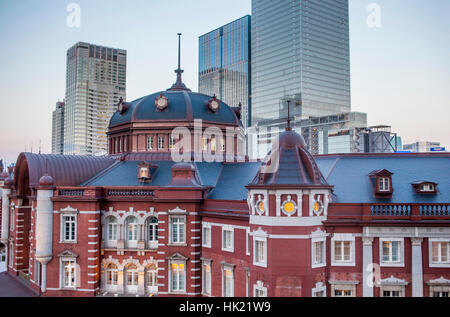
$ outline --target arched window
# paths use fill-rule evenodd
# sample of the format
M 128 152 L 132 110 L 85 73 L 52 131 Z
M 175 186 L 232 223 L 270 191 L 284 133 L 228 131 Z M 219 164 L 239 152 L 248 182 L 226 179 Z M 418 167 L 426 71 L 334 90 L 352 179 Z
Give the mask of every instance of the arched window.
M 151 217 L 148 221 L 148 241 L 152 242 L 153 241 L 157 241 L 158 239 L 158 219 L 155 217 Z
M 147 291 L 150 295 L 151 294 L 157 293 L 158 289 L 157 271 L 157 267 L 155 265 L 151 265 L 146 268 L 146 283 Z
M 127 266 L 126 271 L 126 292 L 129 293 L 137 293 L 138 283 L 138 271 L 136 266 L 137 265 L 131 264 Z
M 146 226 L 147 230 L 147 234 L 148 248 L 153 249 L 157 249 L 158 245 L 158 220 L 156 217 L 152 217 L 147 220 L 147 224 Z
M 112 263 L 108 265 L 106 269 L 106 285 L 108 289 L 115 288 L 118 284 L 118 270 L 116 265 Z

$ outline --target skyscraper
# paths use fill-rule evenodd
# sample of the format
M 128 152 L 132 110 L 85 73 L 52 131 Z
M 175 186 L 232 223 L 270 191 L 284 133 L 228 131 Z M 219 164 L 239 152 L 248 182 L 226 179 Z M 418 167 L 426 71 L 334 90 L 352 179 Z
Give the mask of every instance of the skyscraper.
M 252 58 L 252 125 L 265 126 L 276 124 L 285 124 L 287 116 L 287 99 L 294 101 L 291 105 L 291 113 L 297 120 L 351 112 L 350 84 L 348 0 L 296 0 L 288 1 L 252 0 L 252 40 L 251 44 Z
M 52 154 L 64 154 L 64 130 L 65 108 L 65 102 L 56 102 L 56 108 L 53 112 L 52 119 Z
M 126 62 L 127 54 L 125 50 L 111 48 L 79 42 L 67 51 L 66 97 L 64 130 L 64 155 L 101 155 L 107 153 L 107 138 L 106 134 L 109 121 L 115 110 L 115 106 L 121 97 L 126 100 Z
M 199 37 L 199 92 L 208 95 L 215 95 L 220 99 L 231 106 L 238 106 L 240 102 L 242 105 L 242 122 L 245 128 L 249 126 L 251 103 L 250 66 L 251 54 L 250 46 L 251 34 L 251 17 L 248 15 Z

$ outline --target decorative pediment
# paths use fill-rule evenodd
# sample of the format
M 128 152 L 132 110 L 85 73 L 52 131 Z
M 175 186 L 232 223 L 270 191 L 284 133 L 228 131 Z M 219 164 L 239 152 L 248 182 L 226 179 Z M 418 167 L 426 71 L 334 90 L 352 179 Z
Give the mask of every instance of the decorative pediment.
M 408 285 L 408 282 L 404 280 L 396 278 L 393 276 L 390 277 L 385 279 L 382 279 L 377 281 L 377 285 L 384 285 L 382 286 L 388 285 L 399 286 L 403 286 Z
M 73 252 L 74 251 L 68 250 L 66 250 L 58 254 L 58 257 L 74 258 L 78 258 L 79 256 L 78 254 Z
M 312 232 L 310 236 L 312 238 L 320 238 L 328 236 L 326 232 L 321 230 L 321 228 L 317 228 L 316 231 Z
M 265 231 L 261 229 L 263 228 L 259 227 L 258 230 L 254 231 L 252 234 L 252 236 L 257 237 L 267 238 L 268 237 L 268 233 Z
M 439 278 L 434 280 L 430 280 L 430 281 L 426 283 L 431 286 L 435 285 L 438 286 L 450 286 L 450 280 L 446 279 L 442 276 Z
M 63 209 L 60 209 L 60 213 L 70 213 L 72 214 L 80 212 L 78 210 L 73 208 L 70 205 L 65 208 Z
M 173 261 L 185 261 L 189 260 L 189 258 L 185 256 L 178 252 L 177 252 L 172 255 L 166 258 L 167 259 Z
M 175 209 L 171 210 L 168 211 L 169 214 L 187 214 L 187 211 L 182 209 L 181 209 L 178 205 Z

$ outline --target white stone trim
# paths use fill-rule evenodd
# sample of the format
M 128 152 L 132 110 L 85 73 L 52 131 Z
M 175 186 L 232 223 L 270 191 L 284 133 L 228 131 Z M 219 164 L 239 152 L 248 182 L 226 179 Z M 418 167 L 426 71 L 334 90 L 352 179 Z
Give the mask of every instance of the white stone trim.
M 436 268 L 450 268 L 450 250 L 447 250 L 448 254 L 448 263 L 437 263 L 433 262 L 432 250 L 432 246 L 433 242 L 440 242 L 449 243 L 450 245 L 450 238 L 429 238 L 428 241 L 428 245 L 429 267 Z
M 251 215 L 249 223 L 254 225 L 271 226 L 297 227 L 321 226 L 323 225 L 323 221 L 327 220 L 325 216 L 319 217 L 269 217 L 255 216 Z
M 355 259 L 355 235 L 351 234 L 334 234 L 331 240 L 331 265 L 334 266 L 345 266 L 352 267 L 356 266 Z M 335 242 L 338 241 L 350 241 L 351 243 L 351 251 L 350 249 L 351 260 L 347 262 L 340 261 L 336 262 L 335 259 Z
M 316 297 L 315 294 L 321 292 L 323 292 L 324 296 L 322 297 L 327 297 L 326 289 L 326 285 L 325 285 L 321 282 L 317 282 L 319 283 L 316 283 L 314 288 L 312 288 L 312 292 L 311 293 L 312 297 Z

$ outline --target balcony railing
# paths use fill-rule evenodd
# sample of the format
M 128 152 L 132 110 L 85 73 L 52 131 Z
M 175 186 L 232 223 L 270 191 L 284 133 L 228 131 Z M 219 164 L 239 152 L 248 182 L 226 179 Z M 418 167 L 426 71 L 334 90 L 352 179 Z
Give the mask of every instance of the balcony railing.
M 108 190 L 108 196 L 117 197 L 150 197 L 154 195 L 154 191 L 146 190 Z
M 412 207 L 411 205 L 403 204 L 384 204 L 380 205 L 371 205 L 370 207 L 372 216 L 410 216 Z
M 443 204 L 445 205 L 439 204 L 434 204 L 432 205 L 420 205 L 420 215 L 423 216 L 450 216 L 450 204 Z
M 84 196 L 84 190 L 59 190 L 59 196 L 76 197 L 80 197 Z

